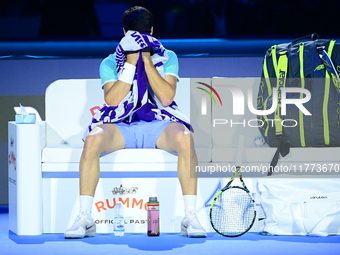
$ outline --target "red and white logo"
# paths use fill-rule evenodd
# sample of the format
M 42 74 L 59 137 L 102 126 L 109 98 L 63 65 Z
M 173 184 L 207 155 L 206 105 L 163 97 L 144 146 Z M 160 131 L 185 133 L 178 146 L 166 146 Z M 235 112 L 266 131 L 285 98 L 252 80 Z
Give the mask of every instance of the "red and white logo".
M 13 151 L 11 151 L 8 156 L 8 161 L 9 165 L 13 164 L 14 168 L 15 171 L 16 169 L 16 156 L 15 156 Z

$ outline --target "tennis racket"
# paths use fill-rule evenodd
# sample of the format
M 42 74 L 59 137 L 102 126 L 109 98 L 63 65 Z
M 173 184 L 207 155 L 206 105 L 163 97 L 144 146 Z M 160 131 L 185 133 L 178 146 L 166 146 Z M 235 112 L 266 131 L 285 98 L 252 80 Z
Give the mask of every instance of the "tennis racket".
M 243 180 L 241 170 L 242 154 L 245 137 L 241 135 L 239 138 L 237 153 L 236 170 L 227 185 L 217 194 L 212 203 L 210 210 L 210 221 L 212 226 L 216 232 L 224 236 L 233 237 L 241 236 L 250 230 L 254 223 L 256 217 L 255 202 Z M 235 186 L 231 186 L 231 184 L 237 175 L 238 174 L 243 187 Z

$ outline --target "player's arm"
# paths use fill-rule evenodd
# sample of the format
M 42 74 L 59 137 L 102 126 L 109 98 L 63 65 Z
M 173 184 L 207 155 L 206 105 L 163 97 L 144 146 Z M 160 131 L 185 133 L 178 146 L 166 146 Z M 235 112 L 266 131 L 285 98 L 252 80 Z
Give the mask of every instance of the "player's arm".
M 146 73 L 149 83 L 154 93 L 157 97 L 163 106 L 167 106 L 171 104 L 172 103 L 175 96 L 176 91 L 177 79 L 175 76 L 169 75 L 165 75 L 165 76 L 164 80 L 160 75 L 155 67 L 152 62 L 151 57 L 149 52 L 143 52 L 142 55 Z
M 119 79 L 115 82 L 107 82 L 104 86 L 104 99 L 106 103 L 107 104 L 111 106 L 117 106 L 126 96 L 129 92 L 132 84 L 123 81 Z M 130 64 L 131 65 L 136 66 L 138 61 L 139 53 L 131 53 L 127 55 L 126 63 Z

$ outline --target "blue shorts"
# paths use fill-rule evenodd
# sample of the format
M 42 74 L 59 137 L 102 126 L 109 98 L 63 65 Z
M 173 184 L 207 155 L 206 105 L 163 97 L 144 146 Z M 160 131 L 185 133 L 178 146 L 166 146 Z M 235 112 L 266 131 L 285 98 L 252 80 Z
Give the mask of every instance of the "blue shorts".
M 158 138 L 163 131 L 166 127 L 172 121 L 164 120 L 154 120 L 150 122 L 144 121 L 140 121 L 132 123 L 130 125 L 122 122 L 114 123 L 118 128 L 122 134 L 125 142 L 125 149 L 140 148 L 156 148 L 156 143 Z

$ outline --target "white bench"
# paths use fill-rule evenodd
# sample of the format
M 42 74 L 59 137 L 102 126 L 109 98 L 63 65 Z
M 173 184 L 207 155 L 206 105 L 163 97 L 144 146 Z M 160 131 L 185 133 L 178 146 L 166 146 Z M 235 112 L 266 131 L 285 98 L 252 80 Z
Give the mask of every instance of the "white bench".
M 43 194 L 51 194 L 43 197 L 43 233 L 63 232 L 67 225 L 71 224 L 78 209 L 78 167 L 83 144 L 81 139 L 85 128 L 89 123 L 94 113 L 104 105 L 103 94 L 100 84 L 100 80 L 59 80 L 50 85 L 46 92 L 46 145 L 42 154 Z M 113 225 L 104 221 L 113 219 L 113 212 L 112 207 L 115 201 L 121 199 L 125 203 L 126 232 L 146 232 L 146 224 L 142 222 L 146 220 L 145 207 L 148 197 L 157 196 L 161 204 L 162 231 L 170 232 L 179 230 L 182 200 L 180 188 L 177 178 L 177 156 L 162 150 L 154 149 L 129 149 L 118 151 L 104 156 L 100 158 L 101 177 L 94 200 L 93 215 L 98 224 L 98 232 L 109 232 Z M 178 84 L 175 100 L 183 112 L 190 118 L 190 79 L 181 79 Z M 197 141 L 198 146 L 201 140 L 201 146 L 198 150 L 200 160 L 207 162 L 211 160 L 209 156 L 210 144 L 206 144 L 205 149 L 202 143 L 209 140 L 205 138 Z M 113 194 L 113 189 L 121 191 Z M 50 199 L 55 195 L 60 199 Z M 181 209 L 172 207 L 178 205 Z

